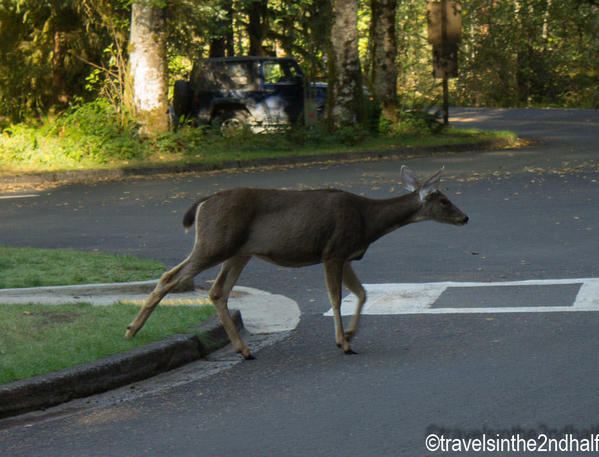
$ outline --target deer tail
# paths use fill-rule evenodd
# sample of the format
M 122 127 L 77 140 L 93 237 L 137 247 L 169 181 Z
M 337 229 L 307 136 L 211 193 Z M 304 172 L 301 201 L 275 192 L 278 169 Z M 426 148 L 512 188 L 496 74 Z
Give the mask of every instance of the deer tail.
M 198 206 L 210 197 L 205 197 L 198 200 L 194 203 L 191 206 L 186 212 L 183 218 L 182 224 L 187 232 L 194 224 L 196 218 L 197 210 Z

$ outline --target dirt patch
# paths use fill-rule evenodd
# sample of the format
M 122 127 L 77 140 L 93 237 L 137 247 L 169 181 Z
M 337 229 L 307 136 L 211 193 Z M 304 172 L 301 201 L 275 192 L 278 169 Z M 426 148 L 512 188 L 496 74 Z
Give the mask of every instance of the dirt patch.
M 126 406 L 118 406 L 106 409 L 98 409 L 84 414 L 76 419 L 76 422 L 80 425 L 91 427 L 105 424 L 121 422 L 122 421 L 128 420 L 140 415 L 140 412 L 134 409 L 130 404 Z
M 49 310 L 47 311 L 38 311 L 34 312 L 28 311 L 24 311 L 23 314 L 30 317 L 35 320 L 35 324 L 39 329 L 44 328 L 56 324 L 63 324 L 72 323 L 76 321 L 79 317 L 79 313 L 75 312 L 61 312 Z

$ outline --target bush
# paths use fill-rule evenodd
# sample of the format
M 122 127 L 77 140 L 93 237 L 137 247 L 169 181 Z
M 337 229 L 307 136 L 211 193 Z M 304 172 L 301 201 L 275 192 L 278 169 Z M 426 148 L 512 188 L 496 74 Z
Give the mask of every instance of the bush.
M 122 109 L 117 110 L 103 97 L 91 102 L 72 106 L 68 111 L 58 118 L 56 123 L 48 128 L 48 134 L 62 138 L 66 156 L 80 161 L 84 158 L 89 158 L 98 163 L 104 163 L 110 160 L 126 160 L 143 158 L 145 152 L 142 141 L 137 132 L 137 125 L 131 116 Z
M 421 109 L 416 108 L 409 110 L 399 110 L 397 114 L 398 118 L 397 122 L 393 123 L 385 118 L 381 117 L 379 124 L 379 131 L 381 134 L 393 137 L 410 136 L 426 136 L 435 133 L 439 133 L 444 126 L 440 123 L 435 114 Z
M 73 105 L 64 112 L 54 117 L 49 116 L 37 122 L 32 121 L 11 125 L 5 128 L 0 136 L 0 163 L 18 164 L 26 167 L 31 164 L 46 165 L 50 168 L 71 168 L 79 165 L 102 164 L 114 160 L 120 161 L 143 158 L 147 152 L 147 148 L 137 133 L 137 125 L 130 115 L 122 110 L 118 110 L 105 99 L 101 98 L 88 103 Z

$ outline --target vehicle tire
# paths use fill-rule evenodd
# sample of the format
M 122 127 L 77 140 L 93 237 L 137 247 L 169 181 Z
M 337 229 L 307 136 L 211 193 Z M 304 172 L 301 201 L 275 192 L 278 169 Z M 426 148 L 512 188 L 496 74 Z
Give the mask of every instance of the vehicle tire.
M 229 136 L 249 127 L 250 123 L 250 115 L 246 111 L 240 110 L 230 111 L 224 112 L 217 117 L 217 126 L 221 133 L 226 136 Z
M 192 96 L 191 89 L 188 82 L 183 80 L 177 80 L 174 85 L 173 95 L 174 127 L 176 129 L 182 116 L 188 117 L 191 111 Z

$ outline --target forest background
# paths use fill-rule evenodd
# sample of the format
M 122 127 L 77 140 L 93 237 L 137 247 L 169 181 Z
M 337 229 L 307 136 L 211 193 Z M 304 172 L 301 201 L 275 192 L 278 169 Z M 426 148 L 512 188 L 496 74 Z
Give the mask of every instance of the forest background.
M 358 76 L 350 78 L 369 90 L 380 101 L 395 110 L 438 104 L 441 94 L 441 81 L 432 77 L 432 51 L 427 39 L 426 0 L 0 0 L 0 126 L 5 148 L 9 147 L 7 138 L 15 136 L 23 125 L 41 127 L 65 115 L 116 116 L 120 128 L 131 132 L 136 122 L 124 114 L 135 110 L 129 75 L 132 44 L 132 13 L 139 4 L 149 4 L 159 15 L 148 16 L 148 21 L 156 20 L 164 41 L 168 86 L 188 75 L 194 61 L 211 56 L 255 55 L 294 56 L 312 81 L 331 81 L 334 63 L 344 51 L 334 47 L 345 44 L 334 36 L 350 36 L 355 27 L 359 67 Z M 599 108 L 599 3 L 595 0 L 462 0 L 462 38 L 459 44 L 459 77 L 450 81 L 450 101 L 452 105 L 510 107 L 556 107 Z M 13 148 L 12 161 L 24 151 Z M 98 129 L 93 118 L 89 129 Z M 79 118 L 77 126 L 86 128 Z M 393 123 L 399 119 L 391 113 Z

